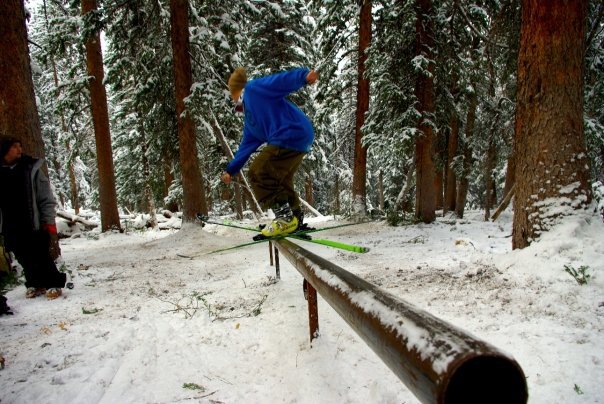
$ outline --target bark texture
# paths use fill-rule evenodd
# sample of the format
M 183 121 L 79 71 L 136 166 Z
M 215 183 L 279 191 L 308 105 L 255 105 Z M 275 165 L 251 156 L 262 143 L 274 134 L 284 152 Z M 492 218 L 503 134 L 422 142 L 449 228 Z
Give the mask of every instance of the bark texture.
M 110 132 L 106 91 L 103 82 L 104 78 L 103 59 L 99 32 L 94 30 L 85 41 L 87 71 L 90 79 L 88 83 L 90 92 L 92 116 L 94 126 L 99 183 L 99 190 L 101 221 L 102 232 L 113 229 L 121 229 L 117 205 L 111 138 Z M 82 15 L 89 19 L 97 9 L 96 0 L 82 0 Z
M 457 184 L 457 178 L 453 166 L 454 160 L 457 155 L 458 151 L 459 125 L 459 120 L 455 111 L 451 112 L 450 125 L 451 126 L 447 142 L 447 160 L 445 168 L 446 177 L 445 184 L 445 191 L 443 211 L 446 213 L 450 211 L 455 211 L 456 206 Z
M 434 148 L 434 132 L 432 122 L 434 110 L 434 88 L 433 79 L 434 67 L 432 51 L 433 45 L 433 24 L 430 17 L 432 10 L 432 0 L 420 0 L 417 2 L 416 37 L 417 54 L 430 61 L 427 68 L 428 74 L 420 73 L 417 78 L 415 91 L 418 104 L 418 110 L 422 115 L 418 124 L 418 134 L 415 144 L 416 172 L 416 219 L 426 223 L 432 223 L 436 218 L 436 212 L 435 165 L 433 160 Z
M 352 191 L 354 201 L 353 206 L 354 214 L 364 216 L 366 213 L 366 174 L 367 148 L 361 144 L 363 136 L 362 129 L 365 122 L 365 116 L 369 108 L 369 93 L 370 85 L 369 81 L 365 76 L 367 54 L 367 50 L 371 42 L 371 36 L 372 16 L 371 12 L 372 4 L 371 0 L 363 0 L 361 6 L 359 32 L 358 63 L 358 79 L 356 109 L 355 132 L 355 144 L 353 178 Z
M 25 15 L 23 0 L 1 0 L 0 5 L 0 135 L 7 135 L 17 137 L 22 143 L 24 152 L 35 157 L 44 157 L 44 145 L 41 135 L 41 130 L 38 112 L 36 104 L 29 55 Z
M 173 56 L 173 67 L 175 86 L 176 110 L 178 126 L 179 146 L 183 193 L 183 222 L 193 222 L 198 212 L 207 214 L 207 210 L 199 163 L 198 159 L 195 126 L 192 118 L 186 110 L 185 99 L 190 95 L 192 83 L 191 61 L 189 47 L 188 10 L 188 0 L 170 0 L 171 22 L 171 37 Z
M 516 164 L 513 233 L 513 248 L 524 248 L 554 224 L 561 215 L 571 214 L 576 209 L 582 208 L 591 202 L 591 190 L 589 184 L 589 164 L 585 147 L 583 127 L 583 64 L 587 0 L 541 2 L 537 0 L 523 0 L 520 45 L 518 61 L 518 87 L 515 129 L 515 160 Z

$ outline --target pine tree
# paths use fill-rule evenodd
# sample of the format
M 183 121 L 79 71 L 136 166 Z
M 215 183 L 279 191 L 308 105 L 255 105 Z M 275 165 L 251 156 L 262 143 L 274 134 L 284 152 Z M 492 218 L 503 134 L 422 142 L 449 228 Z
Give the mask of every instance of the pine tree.
M 17 137 L 22 143 L 25 153 L 40 158 L 45 156 L 37 108 L 34 93 L 27 39 L 26 18 L 23 0 L 10 0 L 1 2 L 0 9 L 0 135 Z
M 357 60 L 357 84 L 355 118 L 355 147 L 352 192 L 353 204 L 353 214 L 358 217 L 365 217 L 367 209 L 366 197 L 367 167 L 367 147 L 363 143 L 363 136 L 365 120 L 365 116 L 369 109 L 370 89 L 370 83 L 366 73 L 366 64 L 368 48 L 371 44 L 372 34 L 372 0 L 362 0 L 358 2 L 360 6 L 359 15 L 359 26 Z
M 421 71 L 418 75 L 416 80 L 415 94 L 418 102 L 417 107 L 418 111 L 421 115 L 418 121 L 418 131 L 415 141 L 416 179 L 416 205 L 415 218 L 429 224 L 436 219 L 436 192 L 434 185 L 435 168 L 433 159 L 434 155 L 435 130 L 433 121 L 434 107 L 434 81 L 433 74 L 434 70 L 433 51 L 434 40 L 433 35 L 434 29 L 432 0 L 419 0 L 416 11 L 416 62 Z
M 312 4 L 311 11 L 316 21 L 316 26 L 314 34 L 318 61 L 314 66 L 321 74 L 314 100 L 317 112 L 313 120 L 317 136 L 313 148 L 318 152 L 313 156 L 320 166 L 317 170 L 324 180 L 321 185 L 318 206 L 324 206 L 334 213 L 351 213 L 352 205 L 352 168 L 354 164 L 354 145 L 356 90 L 357 78 L 356 51 L 358 47 L 358 6 L 356 1 L 347 0 L 336 2 L 317 2 Z
M 591 203 L 591 189 L 589 185 L 589 164 L 585 151 L 583 127 L 583 62 L 585 50 L 585 26 L 588 0 L 569 3 L 558 2 L 547 6 L 535 0 L 523 0 L 522 22 L 518 70 L 518 91 L 515 133 L 516 183 L 514 206 L 513 248 L 524 248 L 558 221 L 560 217 L 572 214 L 574 209 L 585 209 Z
M 170 13 L 173 67 L 174 75 L 176 106 L 176 117 L 178 124 L 179 149 L 183 192 L 183 220 L 190 222 L 195 220 L 197 212 L 208 214 L 205 197 L 205 192 L 197 152 L 197 144 L 195 134 L 195 128 L 192 116 L 186 108 L 185 100 L 190 95 L 192 83 L 191 61 L 189 46 L 188 0 L 170 0 Z
M 98 186 L 90 186 L 98 177 L 95 161 L 95 149 L 92 124 L 88 108 L 90 100 L 88 92 L 84 45 L 80 35 L 81 20 L 79 4 L 44 0 L 35 11 L 31 24 L 33 42 L 37 45 L 32 50 L 32 56 L 38 67 L 38 73 L 34 75 L 37 93 L 40 103 L 42 130 L 51 163 L 49 173 L 54 183 L 62 205 L 69 199 L 71 207 L 78 213 L 81 204 L 90 207 L 98 203 L 99 195 Z M 69 198 L 62 197 L 69 194 Z
M 591 177 L 593 181 L 594 195 L 597 201 L 602 218 L 604 218 L 604 109 L 600 106 L 604 105 L 604 3 L 593 0 L 589 2 L 586 41 L 585 72 L 585 128 L 586 145 L 591 162 Z
M 169 28 L 168 11 L 161 3 L 132 2 L 108 11 L 111 16 L 108 23 L 107 34 L 109 41 L 107 62 L 108 68 L 107 81 L 112 91 L 112 104 L 116 105 L 112 118 L 116 149 L 116 173 L 118 181 L 118 198 L 123 205 L 138 211 L 143 210 L 150 215 L 150 226 L 155 225 L 155 206 L 164 204 L 164 200 L 168 195 L 167 190 L 173 183 L 164 183 L 163 166 L 174 166 L 173 156 L 177 155 L 174 85 L 171 71 L 169 39 L 166 34 Z
M 400 210 L 408 211 L 413 209 L 411 202 L 413 196 L 409 191 L 413 190 L 415 166 L 413 162 L 415 127 L 419 116 L 414 106 L 415 100 L 413 78 L 415 74 L 411 61 L 415 55 L 414 43 L 415 13 L 412 2 L 395 1 L 381 2 L 382 7 L 377 11 L 375 18 L 375 35 L 368 62 L 368 71 L 372 84 L 372 100 L 366 124 L 366 132 L 365 142 L 369 148 L 370 166 L 374 166 L 383 175 L 384 189 L 384 208 L 392 214 Z
M 121 229 L 120 221 L 118 212 L 112 150 L 109 121 L 107 98 L 104 82 L 104 71 L 99 29 L 98 9 L 95 0 L 82 0 L 82 13 L 85 25 L 85 40 L 87 69 L 89 77 L 88 85 L 89 85 L 92 116 L 94 128 L 96 144 L 97 163 L 99 175 L 99 194 L 101 217 L 101 226 L 103 232 L 113 229 Z
M 209 198 L 215 201 L 213 208 L 222 209 L 221 200 L 226 199 L 239 217 L 243 217 L 245 194 L 253 210 L 258 211 L 249 189 L 239 184 L 239 180 L 233 183 L 234 195 L 230 188 L 218 181 L 229 160 L 241 134 L 241 118 L 232 112 L 233 105 L 229 95 L 226 81 L 234 68 L 242 64 L 243 50 L 247 47 L 246 22 L 246 15 L 251 6 L 248 2 L 233 3 L 229 4 L 217 1 L 192 2 L 191 42 L 194 82 L 193 90 L 190 100 L 190 108 L 196 119 L 201 147 L 209 152 L 204 153 L 203 169 L 206 174 Z
M 279 0 L 265 2 L 244 8 L 248 22 L 244 30 L 249 41 L 244 48 L 244 66 L 248 67 L 248 76 L 252 78 L 262 76 L 297 67 L 309 67 L 312 53 L 311 30 L 307 16 L 307 8 L 302 0 Z M 296 177 L 297 189 L 306 189 L 312 195 L 314 149 L 307 158 L 303 161 L 302 168 Z M 310 101 L 309 90 L 302 90 L 290 95 L 290 100 L 300 107 L 313 120 L 313 111 Z

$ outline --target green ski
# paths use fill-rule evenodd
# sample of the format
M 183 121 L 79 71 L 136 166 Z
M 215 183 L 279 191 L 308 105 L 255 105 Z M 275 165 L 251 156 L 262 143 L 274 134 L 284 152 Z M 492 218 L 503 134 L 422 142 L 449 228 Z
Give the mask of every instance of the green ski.
M 326 239 L 314 239 L 307 233 L 311 233 L 354 225 L 359 223 L 347 223 L 349 224 L 336 225 L 318 229 L 309 228 L 310 229 L 272 238 L 267 238 L 255 239 L 254 241 L 212 251 L 207 254 L 217 253 L 252 245 L 268 241 L 286 238 L 290 238 L 327 246 L 357 253 L 365 253 L 369 251 L 369 248 L 361 246 L 353 245 Z M 204 223 L 213 224 L 240 229 L 260 233 L 259 229 L 220 222 L 212 221 L 209 217 L 199 214 L 198 213 L 197 218 Z
M 249 231 L 260 233 L 260 228 L 256 228 L 236 225 L 229 223 L 216 221 L 212 220 L 207 216 L 197 213 L 197 219 L 203 223 L 205 223 L 228 227 Z M 322 228 L 314 229 L 316 228 L 310 228 L 306 230 L 302 230 L 295 233 L 299 235 L 304 234 L 317 232 L 345 227 L 358 225 L 363 223 L 346 223 L 344 224 L 330 226 Z

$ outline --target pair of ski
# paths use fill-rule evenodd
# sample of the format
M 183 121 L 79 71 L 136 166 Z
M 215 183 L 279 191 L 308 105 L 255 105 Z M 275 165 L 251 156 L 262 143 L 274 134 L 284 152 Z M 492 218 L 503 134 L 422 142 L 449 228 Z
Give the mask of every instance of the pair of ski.
M 212 224 L 240 229 L 257 233 L 252 242 L 245 243 L 229 247 L 211 251 L 210 254 L 215 253 L 222 252 L 274 240 L 289 238 L 327 246 L 348 251 L 359 253 L 365 253 L 369 251 L 369 248 L 361 246 L 353 245 L 326 239 L 315 239 L 308 233 L 312 233 L 354 225 L 358 223 L 353 223 L 338 225 L 317 229 L 305 227 L 292 233 L 281 236 L 271 237 L 266 237 L 261 234 L 261 229 L 257 228 L 241 226 L 223 222 L 213 221 L 207 216 L 201 214 L 197 214 L 197 219 L 203 224 Z

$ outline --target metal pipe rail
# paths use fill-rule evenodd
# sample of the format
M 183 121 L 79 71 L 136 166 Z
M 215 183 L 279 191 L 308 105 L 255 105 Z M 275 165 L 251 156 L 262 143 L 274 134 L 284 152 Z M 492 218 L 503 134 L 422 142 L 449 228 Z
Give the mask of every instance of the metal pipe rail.
M 417 397 L 422 403 L 527 403 L 528 393 L 524 373 L 516 361 L 493 346 L 468 334 L 461 329 L 447 323 L 330 262 L 285 239 L 273 241 L 275 246 L 292 264 L 310 284 L 309 291 L 317 291 L 370 347 Z M 311 340 L 314 332 L 311 328 Z

